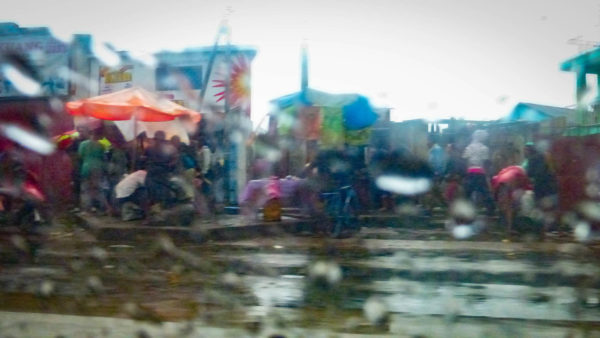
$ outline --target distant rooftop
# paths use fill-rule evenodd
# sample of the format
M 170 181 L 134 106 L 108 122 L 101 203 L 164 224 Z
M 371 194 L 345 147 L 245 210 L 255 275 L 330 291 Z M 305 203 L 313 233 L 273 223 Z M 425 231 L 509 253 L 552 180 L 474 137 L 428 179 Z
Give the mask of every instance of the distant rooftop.
M 515 107 L 509 115 L 501 120 L 505 122 L 514 121 L 524 121 L 537 122 L 550 119 L 565 117 L 568 121 L 573 122 L 576 115 L 576 110 L 572 109 L 529 103 L 523 103 L 523 102 L 516 105 Z
M 21 27 L 17 24 L 12 22 L 0 22 L 0 37 L 6 36 L 19 35 L 50 35 L 51 33 L 47 27 Z
M 173 55 L 189 54 L 204 53 L 213 53 L 214 47 L 212 46 L 204 46 L 200 47 L 187 48 L 181 51 L 161 51 L 154 54 L 158 57 Z M 257 51 L 257 47 L 250 46 L 230 45 L 231 52 L 248 54 L 251 58 L 255 57 Z M 217 46 L 216 52 L 219 54 L 227 53 L 227 46 L 222 46 Z

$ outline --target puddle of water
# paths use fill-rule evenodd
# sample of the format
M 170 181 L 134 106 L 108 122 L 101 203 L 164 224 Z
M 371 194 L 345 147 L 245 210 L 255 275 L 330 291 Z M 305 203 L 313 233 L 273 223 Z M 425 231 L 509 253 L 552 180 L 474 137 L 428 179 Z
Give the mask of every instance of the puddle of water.
M 243 277 L 244 282 L 252 291 L 257 298 L 260 305 L 266 307 L 297 307 L 301 305 L 303 299 L 304 279 L 302 276 L 292 276 L 288 275 L 275 278 L 259 276 L 247 276 Z

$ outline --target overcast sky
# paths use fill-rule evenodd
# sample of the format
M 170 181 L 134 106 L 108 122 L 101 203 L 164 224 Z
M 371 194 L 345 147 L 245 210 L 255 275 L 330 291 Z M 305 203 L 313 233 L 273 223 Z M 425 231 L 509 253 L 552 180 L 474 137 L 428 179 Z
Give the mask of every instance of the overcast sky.
M 233 43 L 257 46 L 258 52 L 253 68 L 253 115 L 255 120 L 267 112 L 269 99 L 300 89 L 299 70 L 300 44 L 305 40 L 310 48 L 310 87 L 331 92 L 352 92 L 365 94 L 376 104 L 394 107 L 393 118 L 400 120 L 422 117 L 431 119 L 454 116 L 470 119 L 495 119 L 507 114 L 517 102 L 531 102 L 568 107 L 574 103 L 574 75 L 559 71 L 560 62 L 576 54 L 579 48 L 566 42 L 580 35 L 583 40 L 600 40 L 600 0 L 403 0 L 333 1 L 327 0 L 179 1 L 75 0 L 43 1 L 19 0 L 1 8 L 0 21 L 13 21 L 22 26 L 49 26 L 56 35 L 64 37 L 74 33 L 88 33 L 123 50 L 153 51 L 212 45 L 217 28 L 229 8 Z

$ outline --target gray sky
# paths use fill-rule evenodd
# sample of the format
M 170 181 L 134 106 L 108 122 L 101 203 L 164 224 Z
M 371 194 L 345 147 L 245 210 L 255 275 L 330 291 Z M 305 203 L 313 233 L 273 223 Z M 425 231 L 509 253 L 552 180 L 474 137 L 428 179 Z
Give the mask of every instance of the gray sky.
M 559 63 L 577 53 L 577 47 L 566 42 L 579 35 L 586 40 L 600 40 L 600 0 L 399 0 L 337 1 L 325 0 L 261 1 L 137 1 L 118 0 L 89 1 L 81 0 L 49 1 L 20 0 L 2 8 L 0 21 L 13 21 L 23 26 L 47 26 L 63 38 L 73 33 L 89 33 L 124 50 L 152 51 L 211 45 L 219 23 L 229 7 L 234 11 L 229 16 L 233 43 L 256 46 L 259 50 L 253 69 L 253 118 L 257 120 L 268 111 L 268 99 L 299 90 L 299 48 L 303 40 L 308 41 L 310 57 L 310 85 L 314 88 L 332 92 L 354 92 L 366 94 L 374 103 L 394 107 L 393 117 L 398 120 L 415 118 L 460 117 L 471 119 L 494 119 L 506 114 L 519 101 L 561 106 L 574 104 L 574 75 L 559 71 Z

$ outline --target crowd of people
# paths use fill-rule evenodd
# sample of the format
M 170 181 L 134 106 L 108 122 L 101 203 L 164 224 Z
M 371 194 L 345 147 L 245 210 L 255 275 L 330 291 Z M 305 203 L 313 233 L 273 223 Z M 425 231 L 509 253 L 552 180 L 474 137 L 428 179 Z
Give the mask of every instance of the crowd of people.
M 2 187 L 24 187 L 28 185 L 26 177 L 31 177 L 31 184 L 39 194 L 39 199 L 30 198 L 30 194 L 5 193 L 0 203 L 2 211 L 8 213 L 12 202 L 21 199 L 28 206 L 27 210 L 43 211 L 48 217 L 69 210 L 86 214 L 109 215 L 128 220 L 143 219 L 179 204 L 191 205 L 198 213 L 207 213 L 211 204 L 223 202 L 215 198 L 213 181 L 218 179 L 220 162 L 216 160 L 209 146 L 197 138 L 186 144 L 176 135 L 168 139 L 163 131 L 157 131 L 150 139 L 142 135 L 134 142 L 126 142 L 116 126 L 107 124 L 94 129 L 84 126 L 78 128 L 76 132 L 56 138 L 57 150 L 49 156 L 41 156 L 13 144 L 6 149 L 14 149 L 4 152 L 2 158 Z
M 449 205 L 460 198 L 470 200 L 476 208 L 481 208 L 490 216 L 498 212 L 509 233 L 514 229 L 516 217 L 526 215 L 543 219 L 544 214 L 551 213 L 556 209 L 558 200 L 558 183 L 548 155 L 543 152 L 532 142 L 527 143 L 520 149 L 515 143 L 507 141 L 497 147 L 492 152 L 486 143 L 489 134 L 483 130 L 478 130 L 473 133 L 470 143 L 463 149 L 458 149 L 454 143 L 448 143 L 444 151 L 434 138 L 431 143 L 429 154 L 429 162 L 434 170 L 445 203 Z M 533 216 L 533 210 L 538 213 Z
M 58 150 L 35 165 L 25 165 L 27 176 L 40 183 L 41 198 L 55 210 L 68 207 L 87 213 L 105 214 L 120 217 L 124 220 L 147 219 L 152 214 L 179 204 L 192 205 L 197 213 L 206 214 L 217 204 L 224 202 L 223 179 L 225 161 L 220 161 L 208 144 L 197 138 L 185 143 L 175 136 L 168 139 L 164 132 L 158 131 L 151 138 L 141 137 L 134 142 L 126 142 L 115 125 L 105 125 L 98 129 L 79 128 L 77 137 L 57 139 Z M 392 151 L 382 145 L 373 147 L 370 156 L 364 161 L 363 153 L 321 151 L 298 176 L 313 182 L 315 177 L 320 178 L 319 185 L 310 186 L 317 191 L 331 190 L 344 185 L 353 185 L 364 209 L 392 210 L 402 200 L 407 198 L 375 184 L 375 177 L 390 174 L 406 177 L 424 177 L 431 179 L 432 187 L 425 196 L 408 197 L 428 208 L 439 203 L 449 206 L 460 198 L 469 199 L 489 215 L 498 212 L 510 232 L 516 215 L 523 210 L 523 201 L 530 197 L 536 209 L 549 212 L 556 208 L 558 188 L 557 181 L 547 157 L 532 144 L 527 144 L 521 149 L 509 141 L 490 152 L 486 131 L 478 130 L 473 133 L 470 143 L 462 148 L 451 142 L 442 143 L 435 135 L 430 138 L 428 161 L 420 160 L 401 147 Z M 17 157 L 23 155 L 17 150 L 3 153 L 2 168 L 5 181 L 17 172 L 9 166 L 11 154 Z M 256 158 L 254 167 L 267 178 L 274 175 L 283 178 L 283 174 L 265 164 Z M 4 209 L 8 204 L 5 198 L 0 205 Z M 313 196 L 305 191 L 303 196 Z
M 164 132 L 158 131 L 150 138 L 143 138 L 142 152 L 129 151 L 119 136 L 118 132 L 106 133 L 110 143 L 109 148 L 100 143 L 99 131 L 94 131 L 77 145 L 77 158 L 80 165 L 75 181 L 80 180 L 79 198 L 82 212 L 97 212 L 120 216 L 125 220 L 147 217 L 157 210 L 169 209 L 178 204 L 186 203 L 193 205 L 198 213 L 207 213 L 209 203 L 214 202 L 210 192 L 215 170 L 212 169 L 220 163 L 212 163 L 212 153 L 209 146 L 193 139 L 188 145 L 177 136 L 167 139 Z

